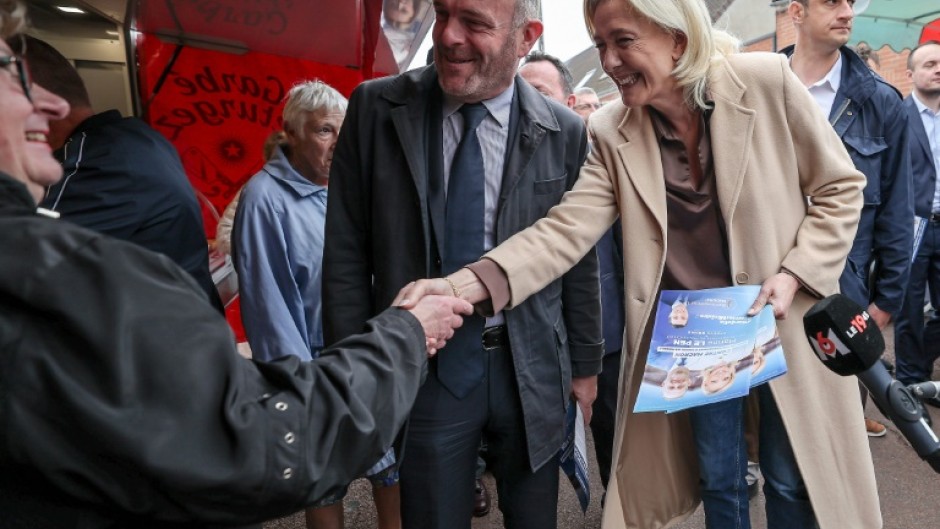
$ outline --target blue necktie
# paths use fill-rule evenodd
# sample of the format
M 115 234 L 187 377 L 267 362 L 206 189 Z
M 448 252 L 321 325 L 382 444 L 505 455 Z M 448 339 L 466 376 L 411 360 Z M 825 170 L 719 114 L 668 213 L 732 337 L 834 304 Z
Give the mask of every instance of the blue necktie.
M 484 233 L 485 179 L 482 151 L 476 129 L 488 113 L 483 103 L 464 104 L 460 109 L 464 122 L 463 136 L 456 150 L 451 167 L 446 196 L 444 242 L 442 261 L 442 273 L 447 275 L 479 259 L 484 252 Z M 464 397 L 482 381 L 484 372 L 482 337 L 484 318 L 475 315 L 467 318 L 438 357 L 438 377 L 443 386 L 459 399 Z

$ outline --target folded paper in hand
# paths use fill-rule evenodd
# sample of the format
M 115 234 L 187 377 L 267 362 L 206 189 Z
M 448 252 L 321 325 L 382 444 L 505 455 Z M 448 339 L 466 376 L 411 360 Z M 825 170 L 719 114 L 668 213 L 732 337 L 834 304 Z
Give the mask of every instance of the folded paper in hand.
M 578 497 L 583 513 L 587 510 L 590 500 L 590 488 L 586 450 L 586 440 L 583 414 L 576 400 L 572 398 L 569 402 L 567 410 L 565 429 L 566 433 L 559 457 L 561 468 L 571 483 Z

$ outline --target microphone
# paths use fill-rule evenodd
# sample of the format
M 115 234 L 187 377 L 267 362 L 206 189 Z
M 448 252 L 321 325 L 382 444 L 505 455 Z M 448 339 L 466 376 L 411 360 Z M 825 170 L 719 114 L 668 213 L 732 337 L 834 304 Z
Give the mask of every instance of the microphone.
M 927 381 L 927 382 L 913 384 L 907 387 L 912 393 L 920 399 L 932 398 L 936 398 L 940 397 L 940 382 Z
M 908 389 L 892 378 L 882 364 L 878 361 L 885 348 L 883 336 L 866 311 L 848 298 L 840 294 L 834 294 L 815 304 L 804 316 L 804 329 L 810 344 L 824 365 L 834 372 L 842 376 L 856 375 L 867 389 L 880 411 L 894 423 L 922 459 L 928 462 L 936 472 L 940 473 L 940 440 L 923 418 L 921 406 Z

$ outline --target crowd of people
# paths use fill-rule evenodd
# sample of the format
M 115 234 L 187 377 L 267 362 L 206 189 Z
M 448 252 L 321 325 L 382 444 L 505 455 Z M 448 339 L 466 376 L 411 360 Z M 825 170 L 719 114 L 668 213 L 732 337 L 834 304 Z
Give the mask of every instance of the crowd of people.
M 885 426 L 864 417 L 865 389 L 826 370 L 806 343 L 801 317 L 818 299 L 840 291 L 865 308 L 880 329 L 895 324 L 897 379 L 906 385 L 930 380 L 940 347 L 940 317 L 924 318 L 924 296 L 940 307 L 940 42 L 925 42 L 910 52 L 907 65 L 914 92 L 905 99 L 848 46 L 854 14 L 852 0 L 792 0 L 788 7 L 797 42 L 779 53 L 741 53 L 737 39 L 713 26 L 704 0 L 584 0 L 585 25 L 620 99 L 603 105 L 591 88 L 577 87 L 562 60 L 531 49 L 543 32 L 538 0 L 434 0 L 433 57 L 426 67 L 363 83 L 347 98 L 321 80 L 299 82 L 284 99 L 283 128 L 270 136 L 263 168 L 246 183 L 224 216 L 217 242 L 235 261 L 251 359 L 240 358 L 211 281 L 197 204 L 173 146 L 142 121 L 92 109 L 86 88 L 68 60 L 46 42 L 25 35 L 25 8 L 19 0 L 0 0 L 0 247 L 16 249 L 0 257 L 0 527 L 240 527 L 304 509 L 308 529 L 343 528 L 343 498 L 353 478 L 371 480 L 380 529 L 465 529 L 490 507 L 481 469 L 491 471 L 506 528 L 557 528 L 559 460 L 568 408 L 577 406 L 592 431 L 604 495 L 604 528 L 669 527 L 703 505 L 708 529 L 747 528 L 759 465 L 770 529 L 881 528 L 878 492 L 867 437 L 885 435 Z M 634 413 L 660 291 L 704 289 L 759 284 L 749 315 L 772 306 L 789 372 L 740 396 L 674 413 Z M 701 390 L 720 394 L 739 369 L 760 370 L 760 346 L 748 362 L 723 364 L 699 374 Z M 681 363 L 656 380 L 666 398 L 678 398 L 693 387 L 693 371 Z M 424 9 L 422 1 L 385 1 L 384 17 Z M 690 323 L 686 303 L 677 299 L 668 320 L 676 328 Z

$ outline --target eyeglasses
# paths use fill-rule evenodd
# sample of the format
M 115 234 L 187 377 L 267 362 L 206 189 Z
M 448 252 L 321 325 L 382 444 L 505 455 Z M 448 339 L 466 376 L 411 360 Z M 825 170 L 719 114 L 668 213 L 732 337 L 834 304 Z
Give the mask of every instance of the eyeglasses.
M 0 66 L 5 68 L 11 65 L 16 66 L 17 75 L 22 89 L 26 97 L 32 102 L 30 87 L 32 83 L 29 72 L 29 69 L 25 58 L 18 56 L 0 56 Z
M 602 103 L 584 103 L 578 104 L 572 108 L 577 111 L 584 110 L 592 109 L 596 111 L 602 107 Z

